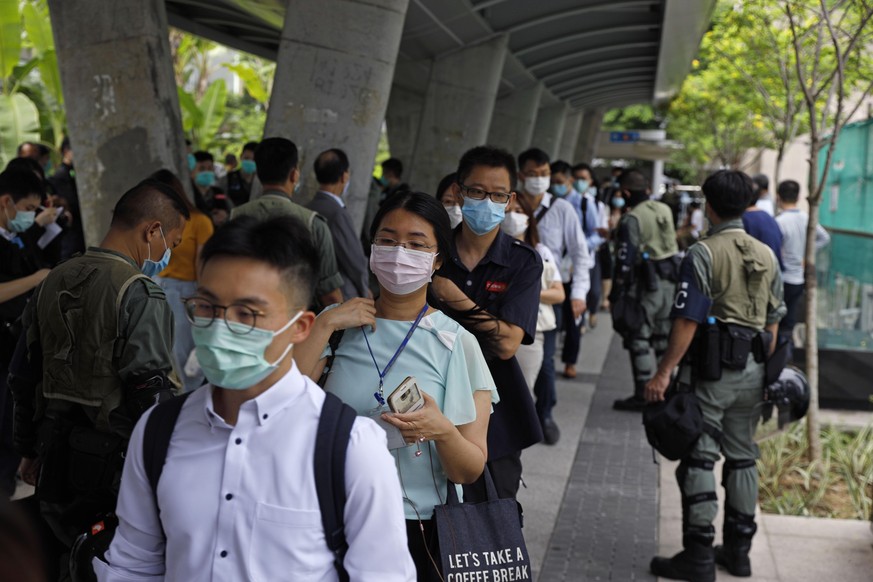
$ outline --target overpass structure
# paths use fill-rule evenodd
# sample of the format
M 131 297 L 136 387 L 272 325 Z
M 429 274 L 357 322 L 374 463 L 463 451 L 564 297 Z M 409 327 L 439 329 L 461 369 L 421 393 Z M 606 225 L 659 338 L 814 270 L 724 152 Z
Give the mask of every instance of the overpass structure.
M 167 27 L 172 26 L 278 62 L 264 135 L 290 137 L 301 150 L 301 168 L 311 187 L 310 165 L 315 154 L 332 146 L 346 149 L 352 162 L 352 184 L 347 204 L 358 225 L 363 219 L 369 177 L 382 126 L 385 122 L 392 153 L 408 167 L 405 178 L 414 188 L 432 192 L 441 176 L 453 170 L 461 153 L 476 144 L 491 143 L 517 153 L 533 144 L 568 162 L 592 159 L 604 110 L 639 102 L 666 103 L 679 89 L 710 20 L 716 0 L 116 0 L 108 4 L 97 0 L 49 0 L 71 140 L 74 145 L 84 221 L 92 243 L 108 227 L 109 209 L 125 190 L 153 170 L 166 166 L 187 178 L 179 104 L 172 69 Z

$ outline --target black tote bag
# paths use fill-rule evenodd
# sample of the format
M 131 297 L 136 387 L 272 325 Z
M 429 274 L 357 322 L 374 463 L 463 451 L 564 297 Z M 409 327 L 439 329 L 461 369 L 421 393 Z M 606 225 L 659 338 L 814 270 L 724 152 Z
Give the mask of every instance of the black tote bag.
M 522 533 L 522 525 L 518 502 L 513 499 L 499 499 L 491 475 L 486 466 L 484 474 L 488 501 L 478 503 L 460 503 L 454 485 L 450 482 L 448 487 L 446 504 L 435 506 L 434 517 L 439 539 L 443 578 L 448 582 L 456 580 L 532 580 L 530 561 Z

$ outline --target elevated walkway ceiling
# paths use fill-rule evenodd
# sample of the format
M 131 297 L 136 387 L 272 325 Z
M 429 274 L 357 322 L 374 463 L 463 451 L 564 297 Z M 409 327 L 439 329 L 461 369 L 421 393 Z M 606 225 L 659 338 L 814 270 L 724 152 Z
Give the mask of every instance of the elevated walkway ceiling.
M 541 107 L 567 102 L 572 110 L 615 107 L 644 102 L 665 104 L 681 87 L 714 9 L 715 0 L 410 0 L 397 65 L 404 74 L 395 76 L 395 83 L 408 90 L 423 93 L 427 85 L 428 61 L 503 34 L 507 35 L 509 52 L 502 71 L 499 98 L 542 81 L 544 89 Z M 286 10 L 295 3 L 282 0 L 165 0 L 170 25 L 259 56 L 275 60 Z

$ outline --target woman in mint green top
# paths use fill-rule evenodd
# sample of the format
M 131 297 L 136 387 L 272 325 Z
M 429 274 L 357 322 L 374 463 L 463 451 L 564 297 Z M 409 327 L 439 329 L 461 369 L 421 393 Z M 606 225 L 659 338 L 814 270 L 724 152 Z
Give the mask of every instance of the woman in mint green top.
M 324 386 L 361 414 L 376 417 L 398 429 L 407 445 L 393 449 L 405 502 L 410 551 L 418 569 L 419 580 L 439 580 L 430 558 L 439 563 L 436 547 L 436 530 L 431 524 L 434 506 L 445 502 L 447 479 L 458 484 L 472 483 L 482 474 L 487 456 L 487 427 L 492 404 L 498 401 L 497 391 L 477 340 L 454 320 L 427 305 L 428 284 L 432 274 L 449 254 L 451 232 L 448 216 L 442 205 L 429 195 L 409 192 L 396 195 L 385 202 L 373 222 L 370 265 L 381 286 L 377 300 L 356 299 L 324 311 L 317 319 L 308 340 L 295 348 L 295 359 L 303 372 L 319 379 L 329 353 L 328 340 L 334 331 L 345 329 Z M 392 414 L 380 403 L 408 376 L 414 376 L 425 398 L 425 408 L 408 414 Z

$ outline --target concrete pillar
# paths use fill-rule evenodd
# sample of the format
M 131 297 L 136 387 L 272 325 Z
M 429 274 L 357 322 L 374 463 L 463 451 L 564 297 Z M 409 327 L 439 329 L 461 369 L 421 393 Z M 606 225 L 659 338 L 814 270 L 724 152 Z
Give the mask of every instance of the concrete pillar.
M 459 158 L 468 148 L 486 143 L 507 50 L 507 36 L 501 35 L 476 45 L 465 47 L 436 59 L 433 63 L 427 89 L 425 106 L 413 153 L 409 183 L 413 188 L 431 193 L 444 175 L 456 169 Z
M 392 156 L 401 160 L 405 168 L 410 165 L 425 105 L 425 95 L 431 62 L 417 62 L 398 58 L 385 118 L 389 147 Z M 408 177 L 408 171 L 404 170 L 404 178 Z
M 109 227 L 113 207 L 123 193 L 153 172 L 163 167 L 176 171 L 184 183 L 189 183 L 182 126 L 169 46 L 164 0 L 116 0 L 108 10 L 98 1 L 72 2 L 65 0 L 48 0 L 66 109 L 68 131 L 75 153 L 76 172 L 86 244 L 99 244 Z
M 505 97 L 497 100 L 491 122 L 487 140 L 489 144 L 503 148 L 516 155 L 530 147 L 539 106 L 543 90 L 542 82 L 538 84 L 516 91 Z
M 311 164 L 319 152 L 332 147 L 342 148 L 350 157 L 352 182 L 345 200 L 356 227 L 360 228 L 363 221 L 373 164 L 390 91 L 408 0 L 321 0 L 317 2 L 296 2 L 288 4 L 277 60 L 277 67 L 265 129 L 265 137 L 281 136 L 293 140 L 300 150 L 300 164 L 303 181 L 299 202 L 304 203 L 317 189 Z
M 578 161 L 574 157 L 583 118 L 583 111 L 577 111 L 567 115 L 565 122 L 558 158 L 563 160 L 573 165 Z
M 664 179 L 664 159 L 653 160 L 652 178 L 651 185 L 652 193 L 660 198 L 660 187 Z
M 596 155 L 597 142 L 605 111 L 604 107 L 585 111 L 579 134 L 578 143 L 574 157 L 576 161 L 590 163 Z
M 540 109 L 538 113 L 535 129 L 531 145 L 539 148 L 546 152 L 553 161 L 557 159 L 563 135 L 564 127 L 567 116 L 569 112 L 569 104 L 565 103 Z

